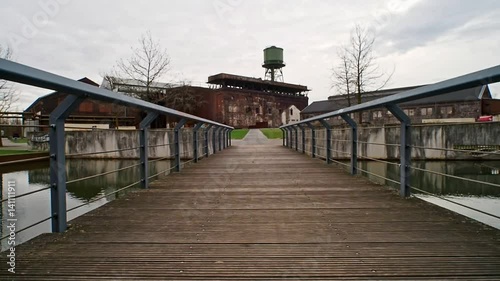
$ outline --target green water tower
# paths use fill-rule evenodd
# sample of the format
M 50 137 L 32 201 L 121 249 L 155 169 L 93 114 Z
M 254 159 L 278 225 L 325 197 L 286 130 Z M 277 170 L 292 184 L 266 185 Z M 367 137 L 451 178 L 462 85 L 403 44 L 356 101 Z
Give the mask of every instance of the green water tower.
M 283 57 L 283 48 L 272 46 L 264 49 L 264 62 L 262 66 L 266 69 L 265 75 L 265 79 L 273 81 L 279 81 L 283 82 L 283 74 L 282 69 L 285 65 Z

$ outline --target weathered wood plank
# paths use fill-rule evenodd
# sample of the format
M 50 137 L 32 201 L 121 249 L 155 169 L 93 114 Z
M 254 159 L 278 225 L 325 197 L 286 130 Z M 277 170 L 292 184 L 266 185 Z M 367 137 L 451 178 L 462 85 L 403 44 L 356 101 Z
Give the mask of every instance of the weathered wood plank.
M 360 177 L 352 177 L 340 169 L 276 145 L 253 145 L 249 146 L 236 146 L 189 166 L 180 173 L 165 177 L 153 183 L 151 189 L 132 193 L 72 221 L 70 230 L 62 235 L 46 234 L 19 247 L 16 276 L 0 271 L 0 279 L 31 280 L 283 280 L 410 280 L 438 279 L 443 280 L 500 280 L 500 231 L 416 199 L 401 199 L 395 191 L 371 183 Z M 0 262 L 5 264 L 5 257 L 1 257 Z

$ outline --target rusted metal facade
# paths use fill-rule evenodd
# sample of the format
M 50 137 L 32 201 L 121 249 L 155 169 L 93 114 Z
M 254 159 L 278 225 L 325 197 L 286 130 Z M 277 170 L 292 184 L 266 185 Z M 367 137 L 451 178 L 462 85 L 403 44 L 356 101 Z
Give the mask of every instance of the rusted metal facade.
M 205 102 L 202 107 L 195 114 L 201 117 L 209 119 L 238 128 L 254 128 L 277 127 L 282 125 L 281 114 L 293 104 L 300 110 L 304 109 L 308 104 L 308 98 L 306 94 L 308 90 L 306 86 L 264 80 L 228 74 L 219 74 L 209 77 L 208 83 L 212 84 L 212 88 L 192 87 L 194 93 L 201 96 Z

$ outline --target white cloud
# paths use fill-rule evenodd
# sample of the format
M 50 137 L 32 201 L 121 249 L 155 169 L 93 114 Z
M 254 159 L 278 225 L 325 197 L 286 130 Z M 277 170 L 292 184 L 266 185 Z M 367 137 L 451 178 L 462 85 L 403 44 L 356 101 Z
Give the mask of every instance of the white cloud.
M 500 48 L 500 2 L 491 0 L 469 1 L 394 0 L 364 1 L 297 0 L 293 1 L 262 0 L 250 1 L 237 0 L 155 1 L 141 2 L 129 0 L 119 1 L 72 1 L 65 4 L 31 37 L 16 48 L 16 58 L 19 62 L 75 79 L 86 76 L 100 83 L 99 73 L 110 69 L 116 60 L 129 54 L 130 48 L 141 34 L 148 30 L 168 49 L 172 62 L 172 71 L 164 79 L 204 82 L 209 75 L 226 72 L 262 78 L 262 50 L 269 45 L 277 45 L 285 49 L 286 66 L 283 74 L 287 82 L 306 85 L 313 89 L 309 96 L 311 101 L 325 99 L 333 93 L 330 87 L 330 70 L 337 61 L 336 48 L 348 40 L 350 30 L 356 22 L 368 24 L 378 32 L 377 51 L 382 68 L 390 70 L 395 65 L 396 71 L 390 86 L 402 86 L 435 82 L 494 65 Z M 14 35 L 22 35 L 25 22 L 41 11 L 40 4 L 34 5 L 32 1 L 3 0 L 0 12 L 0 44 L 5 44 Z M 39 96 L 50 91 L 28 89 L 21 88 L 23 108 Z M 39 0 L 44 2 L 57 0 Z

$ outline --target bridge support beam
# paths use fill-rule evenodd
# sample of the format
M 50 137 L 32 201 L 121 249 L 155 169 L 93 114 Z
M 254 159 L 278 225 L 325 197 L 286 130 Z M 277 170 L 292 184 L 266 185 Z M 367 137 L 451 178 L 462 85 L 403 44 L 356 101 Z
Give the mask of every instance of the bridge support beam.
M 234 130 L 230 129 L 229 128 L 228 135 L 228 140 L 227 138 L 228 147 L 232 146 L 232 131 Z
M 358 148 L 357 146 L 358 142 L 357 137 L 358 137 L 357 130 L 357 124 L 349 115 L 345 114 L 341 115 L 341 116 L 344 120 L 351 128 L 351 167 L 350 171 L 352 175 L 358 174 L 357 173 L 357 157 L 358 153 L 357 152 Z
M 177 124 L 174 129 L 174 138 L 175 158 L 175 166 L 176 164 L 175 170 L 178 172 L 180 172 L 181 168 L 181 160 L 179 135 L 180 129 L 184 126 L 187 121 L 187 119 L 183 118 Z
M 312 158 L 315 158 L 316 156 L 316 134 L 315 127 L 309 122 L 305 124 L 310 128 L 311 132 L 311 154 Z
M 331 163 L 331 135 L 332 128 L 330 124 L 328 124 L 326 120 L 322 119 L 318 121 L 325 127 L 326 131 L 326 163 L 329 164 Z
M 153 112 L 149 112 L 146 116 L 141 122 L 139 126 L 140 131 L 139 132 L 139 141 L 140 165 L 141 187 L 145 189 L 149 187 L 149 141 L 148 143 L 149 135 L 149 128 L 152 122 L 158 117 L 158 113 Z
M 411 168 L 410 170 L 411 162 L 411 120 L 406 114 L 399 106 L 395 105 L 386 105 L 387 109 L 401 122 L 400 137 L 400 190 L 400 196 L 405 198 L 410 196 L 410 176 Z
M 193 128 L 193 153 L 194 163 L 197 163 L 199 159 L 199 130 L 204 123 L 202 122 L 198 122 Z
M 71 113 L 85 98 L 85 97 L 73 95 L 69 95 L 64 100 L 50 115 L 50 130 L 49 134 L 50 146 L 50 168 L 51 200 L 52 232 L 56 232 L 60 233 L 65 231 L 67 227 L 66 198 L 66 169 L 65 138 L 65 120 Z
M 209 133 L 210 129 L 214 126 L 211 124 L 205 128 L 205 139 L 204 141 L 205 157 L 209 158 Z

